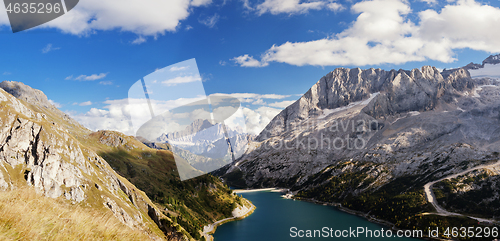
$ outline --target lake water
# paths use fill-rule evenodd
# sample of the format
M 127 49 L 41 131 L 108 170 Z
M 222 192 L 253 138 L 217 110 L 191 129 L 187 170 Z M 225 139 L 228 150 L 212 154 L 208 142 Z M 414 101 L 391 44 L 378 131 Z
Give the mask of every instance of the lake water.
M 340 240 L 419 240 L 414 238 L 382 237 L 376 238 L 375 235 L 381 235 L 382 228 L 385 237 L 388 229 L 387 227 L 370 222 L 363 218 L 340 211 L 334 207 L 315 204 L 307 202 L 281 198 L 281 194 L 272 192 L 253 192 L 249 193 L 238 194 L 248 199 L 257 207 L 254 213 L 242 220 L 226 223 L 218 227 L 213 236 L 215 241 L 264 241 L 309 240 L 332 240 L 330 239 Z M 332 235 L 331 228 L 334 234 L 341 235 L 343 230 L 345 236 L 349 236 L 348 232 L 350 228 L 355 230 L 359 227 L 363 229 L 372 231 L 372 237 L 366 237 L 366 234 L 361 234 L 357 237 L 337 237 L 318 237 L 318 232 L 316 238 L 298 237 L 290 237 L 295 235 L 299 236 L 299 230 L 304 230 L 303 234 L 306 235 L 306 230 L 322 230 L 324 227 L 328 227 L 328 235 Z M 295 232 L 291 232 L 291 227 L 296 227 Z M 396 231 L 392 231 L 392 235 L 396 237 Z

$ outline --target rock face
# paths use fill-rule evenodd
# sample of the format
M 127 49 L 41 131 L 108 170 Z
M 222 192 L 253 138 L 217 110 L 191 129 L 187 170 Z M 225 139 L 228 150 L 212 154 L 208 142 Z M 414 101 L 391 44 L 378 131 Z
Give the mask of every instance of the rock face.
M 483 68 L 485 64 L 499 64 L 500 62 L 500 54 L 496 55 L 491 55 L 482 62 Z
M 106 207 L 121 221 L 130 227 L 142 230 L 154 238 L 154 221 L 147 215 L 148 211 L 155 208 L 151 201 L 126 180 L 122 178 L 100 157 L 91 149 L 81 144 L 64 126 L 72 126 L 74 132 L 87 133 L 86 129 L 75 130 L 80 126 L 69 122 L 73 121 L 63 114 L 48 102 L 47 98 L 42 92 L 16 82 L 2 82 L 0 86 L 8 91 L 0 88 L 0 190 L 14 189 L 24 185 L 31 185 L 39 192 L 51 198 L 63 197 L 74 203 L 78 203 L 97 208 Z M 10 94 L 15 94 L 19 99 Z M 53 118 L 56 116 L 64 118 Z
M 374 167 L 374 178 L 379 177 L 376 187 L 402 176 L 413 175 L 422 175 L 430 179 L 429 173 L 423 175 L 430 167 L 450 174 L 458 170 L 458 164 L 474 163 L 472 160 L 490 160 L 485 157 L 500 150 L 500 92 L 499 83 L 494 81 L 482 86 L 484 80 L 473 80 L 466 69 L 459 69 L 448 72 L 445 77 L 434 67 L 426 66 L 420 69 L 392 71 L 370 69 L 366 70 L 339 68 L 329 73 L 320 80 L 298 100 L 278 114 L 250 145 L 251 149 L 235 162 L 214 173 L 228 180 L 230 185 L 246 187 L 283 187 L 299 189 L 310 188 L 304 186 L 308 179 L 330 167 L 349 160 L 359 162 L 360 167 Z M 431 175 L 441 176 L 446 173 L 435 173 Z M 448 157 L 441 157 L 442 153 L 449 153 Z
M 51 104 L 46 95 L 41 91 L 30 87 L 20 82 L 12 81 L 4 81 L 0 83 L 0 88 L 1 88 L 18 99 L 24 101 L 37 111 L 43 113 L 48 111 L 56 117 L 61 119 L 66 122 L 61 124 L 69 124 L 76 127 L 81 130 L 90 133 L 90 131 L 71 118 L 70 116 L 56 108 L 55 106 Z
M 426 66 L 421 69 L 415 69 L 411 71 L 397 70 L 386 71 L 379 69 L 362 70 L 358 68 L 354 69 L 339 68 L 331 72 L 322 78 L 296 102 L 286 108 L 272 120 L 256 139 L 258 142 L 274 136 L 280 135 L 287 127 L 291 127 L 310 117 L 320 116 L 325 109 L 333 109 L 347 106 L 351 103 L 368 99 L 372 94 L 380 92 L 371 102 L 365 112 L 376 117 L 414 111 L 423 111 L 433 109 L 437 103 L 438 99 L 449 101 L 454 97 L 459 96 L 459 92 L 467 91 L 473 88 L 473 84 L 467 71 L 461 69 L 444 79 L 437 68 Z

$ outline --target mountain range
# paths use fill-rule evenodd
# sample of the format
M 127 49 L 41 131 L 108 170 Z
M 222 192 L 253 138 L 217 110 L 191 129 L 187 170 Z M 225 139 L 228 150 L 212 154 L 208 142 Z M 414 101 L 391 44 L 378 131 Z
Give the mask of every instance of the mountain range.
M 196 119 L 182 131 L 163 134 L 157 138 L 156 143 L 164 143 L 169 145 L 173 152 L 185 160 L 196 169 L 205 172 L 210 172 L 219 168 L 233 161 L 233 157 L 238 158 L 246 151 L 249 140 L 253 140 L 254 136 L 239 130 L 232 129 L 222 123 L 212 124 L 209 120 Z
M 94 132 L 82 126 L 66 114 L 54 107 L 43 93 L 19 82 L 5 81 L 0 84 L 0 190 L 8 196 L 20 197 L 13 205 L 8 204 L 9 198 L 0 198 L 1 225 L 0 239 L 86 239 L 159 240 L 199 240 L 203 237 L 202 227 L 216 221 L 233 216 L 232 211 L 237 207 L 248 205 L 245 200 L 234 194 L 215 177 L 207 175 L 189 181 L 181 182 L 177 169 L 183 168 L 187 172 L 200 172 L 184 161 L 175 163 L 173 153 L 169 150 L 161 150 L 148 147 L 133 137 L 111 131 Z
M 462 68 L 439 71 L 436 67 L 426 66 L 419 69 L 405 70 L 359 69 L 337 68 L 323 77 L 306 92 L 302 97 L 279 113 L 253 141 L 249 143 L 250 149 L 238 160 L 214 172 L 233 186 L 258 188 L 269 187 L 289 188 L 296 198 L 337 205 L 375 220 L 384 220 L 398 228 L 428 228 L 437 224 L 477 225 L 476 219 L 487 223 L 496 222 L 500 206 L 499 189 L 495 186 L 487 186 L 498 179 L 497 163 L 500 150 L 500 82 L 495 75 L 486 76 L 478 71 L 497 68 L 500 64 L 500 54 L 486 58 L 482 65 L 470 64 Z

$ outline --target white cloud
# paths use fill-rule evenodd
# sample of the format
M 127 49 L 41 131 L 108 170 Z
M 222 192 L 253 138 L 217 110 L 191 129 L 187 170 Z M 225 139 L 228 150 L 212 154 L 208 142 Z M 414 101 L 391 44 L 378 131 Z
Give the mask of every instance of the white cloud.
M 131 44 L 134 44 L 139 45 L 143 43 L 147 42 L 147 39 L 142 36 L 138 36 L 136 39 L 131 42 Z
M 279 14 L 283 13 L 290 14 L 297 14 L 306 13 L 310 10 L 318 10 L 322 9 L 326 7 L 331 9 L 330 4 L 333 4 L 326 1 L 312 1 L 290 0 L 266 0 L 262 3 L 257 5 L 256 8 L 258 14 L 263 14 L 268 12 L 272 14 Z M 341 10 L 338 7 L 335 11 Z M 337 5 L 341 5 L 336 3 L 335 3 Z
M 209 27 L 209 28 L 213 28 L 218 21 L 220 17 L 218 14 L 213 14 L 215 15 L 207 17 L 203 19 L 200 19 L 199 21 L 200 23 L 205 25 Z
M 241 108 L 245 118 L 245 122 L 246 132 L 253 134 L 259 134 L 269 123 L 275 116 L 281 112 L 281 109 L 272 108 L 270 107 L 262 106 L 255 110 L 250 109 L 245 107 Z
M 264 105 L 266 103 L 262 100 L 264 99 L 282 99 L 290 97 L 290 95 L 267 94 L 247 93 L 240 93 L 224 94 L 216 93 L 212 95 L 227 95 L 236 98 L 241 102 L 244 103 L 248 103 Z
M 247 54 L 244 54 L 246 55 L 236 57 L 232 59 L 230 59 L 243 67 L 263 67 L 268 65 L 268 62 L 260 61 L 257 60 Z
M 173 72 L 178 71 L 185 70 L 189 68 L 189 66 L 182 66 L 180 67 L 174 66 L 170 68 L 169 71 Z
M 56 108 L 60 108 L 63 106 L 61 104 L 50 99 L 48 100 L 50 104 L 54 105 Z
M 276 102 L 268 104 L 268 105 L 272 107 L 285 108 L 290 105 L 294 103 L 295 101 L 296 100 L 292 100 L 290 101 L 286 101 Z
M 53 45 L 49 43 L 50 44 L 48 44 L 41 50 L 44 54 L 49 52 L 51 51 L 58 50 L 61 48 L 59 47 L 53 47 Z
M 84 1 L 80 1 L 76 7 L 66 14 L 47 23 L 40 26 L 60 29 L 64 32 L 79 35 L 93 34 L 97 30 L 111 30 L 116 29 L 122 31 L 127 31 L 146 36 L 155 36 L 159 34 L 163 34 L 168 31 L 175 31 L 181 21 L 186 19 L 192 12 L 193 7 L 198 7 L 210 5 L 212 0 L 148 0 L 144 1 L 130 0 L 88 0 Z M 0 24 L 8 25 L 9 23 L 6 11 L 0 11 Z
M 352 6 L 351 10 L 359 15 L 355 21 L 344 31 L 331 37 L 307 42 L 287 42 L 280 45 L 274 45 L 263 54 L 260 61 L 246 54 L 232 59 L 243 67 L 261 67 L 266 66 L 271 62 L 285 63 L 298 66 L 309 65 L 321 66 L 342 65 L 374 65 L 388 63 L 399 64 L 411 61 L 418 61 L 433 60 L 448 63 L 454 61 L 455 50 L 467 48 L 493 53 L 500 52 L 500 31 L 492 31 L 500 25 L 500 9 L 470 0 L 459 0 L 454 4 L 443 7 L 440 12 L 430 9 L 418 12 L 419 20 L 418 24 L 413 23 L 407 16 L 412 10 L 406 0 L 370 0 L 357 3 Z
M 3 73 L 3 75 L 11 75 L 11 73 L 6 71 L 6 72 Z
M 427 4 L 432 6 L 436 4 L 437 4 L 437 0 L 419 0 L 419 1 L 427 3 Z
M 100 81 L 99 84 L 104 85 L 111 85 L 114 83 L 111 81 Z
M 65 80 L 69 80 L 73 79 L 73 75 L 69 75 L 71 76 L 67 76 L 65 79 Z
M 174 78 L 162 81 L 161 83 L 167 86 L 174 86 L 178 84 L 188 83 L 192 82 L 201 81 L 201 78 L 198 76 L 179 76 Z
M 101 130 L 112 130 L 121 132 L 128 135 L 134 135 L 130 119 L 124 116 L 111 116 L 110 111 L 96 108 L 92 108 L 91 110 L 84 114 L 79 114 L 69 113 L 74 119 L 84 126 L 94 131 Z
M 101 79 L 106 77 L 107 75 L 107 73 L 102 73 L 98 74 L 93 74 L 88 76 L 86 75 L 81 75 L 75 78 L 74 79 L 74 80 L 85 81 L 93 81 Z M 69 76 L 65 79 L 67 80 L 71 80 L 73 76 Z
M 69 113 L 72 117 L 86 127 L 92 130 L 116 130 L 128 135 L 135 135 L 135 131 L 131 119 L 133 114 L 134 120 L 140 122 L 136 128 L 148 121 L 151 117 L 151 113 L 149 112 L 149 108 L 144 108 L 145 99 L 119 99 L 117 100 L 106 100 L 104 108 L 92 108 L 87 112 L 83 114 L 79 114 L 74 112 Z M 244 124 L 247 132 L 257 134 L 280 112 L 282 108 L 276 108 L 265 106 L 261 106 L 255 110 L 245 107 L 241 107 L 239 111 L 224 122 L 232 127 L 242 126 L 242 119 L 244 119 Z M 199 109 L 190 113 L 176 113 L 170 116 L 162 114 L 173 108 L 186 105 L 200 99 L 201 98 L 183 98 L 175 100 L 166 101 L 150 100 L 156 115 L 161 114 L 170 118 L 169 120 L 184 118 L 188 117 L 193 120 L 201 116 L 205 117 L 208 115 L 205 110 Z M 289 95 L 280 95 L 272 94 L 264 95 L 253 93 L 237 93 L 228 95 L 237 98 L 257 99 L 265 97 L 271 99 L 281 99 L 289 97 Z M 173 131 L 182 130 L 185 126 L 174 123 L 166 123 L 165 127 L 168 127 L 169 131 Z M 138 117 L 144 118 L 139 121 Z
M 212 0 L 192 0 L 191 3 L 191 5 L 196 7 L 201 6 L 206 6 L 210 4 L 211 2 L 212 4 Z
M 91 101 L 88 101 L 80 103 L 77 105 L 82 106 L 88 106 L 92 105 L 92 102 Z
M 331 11 L 338 12 L 343 10 L 346 8 L 343 5 L 335 2 L 331 2 L 326 5 Z
M 71 112 L 69 113 L 73 118 L 86 127 L 92 130 L 116 130 L 128 135 L 135 135 L 135 130 L 131 120 L 131 115 L 143 118 L 142 120 L 134 119 L 140 122 L 136 128 L 148 121 L 151 117 L 151 113 L 149 112 L 149 108 L 144 108 L 145 99 L 118 99 L 116 100 L 108 100 L 104 101 L 105 106 L 101 109 L 93 108 L 87 112 L 82 114 Z M 184 98 L 168 101 L 164 101 L 150 100 L 154 110 L 157 110 L 157 115 L 164 113 L 168 110 L 173 108 L 191 103 L 200 99 Z M 167 127 L 171 130 L 181 130 L 185 126 L 180 126 L 176 123 L 167 123 Z M 183 118 L 182 114 L 178 115 L 173 114 L 175 118 Z

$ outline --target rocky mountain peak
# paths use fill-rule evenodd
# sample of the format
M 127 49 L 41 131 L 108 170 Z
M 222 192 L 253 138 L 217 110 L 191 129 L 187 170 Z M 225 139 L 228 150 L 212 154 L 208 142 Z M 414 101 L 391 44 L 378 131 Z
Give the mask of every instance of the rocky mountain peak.
M 485 63 L 486 64 L 499 64 L 500 62 L 500 54 L 496 54 L 498 55 L 491 55 L 482 62 L 484 68 Z
M 26 101 L 27 103 L 39 105 L 48 108 L 54 107 L 49 101 L 46 95 L 41 91 L 30 87 L 20 82 L 12 81 L 4 81 L 0 83 L 0 88 L 4 89 L 4 90 L 12 95 L 17 98 Z
M 198 132 L 209 128 L 213 126 L 213 124 L 209 121 L 205 119 L 198 119 L 194 121 L 193 121 L 190 125 L 186 127 L 185 132 L 190 134 L 194 134 Z
M 90 133 L 90 130 L 82 126 L 68 115 L 60 110 L 52 104 L 50 102 L 47 97 L 42 91 L 35 89 L 20 82 L 12 81 L 4 81 L 0 83 L 0 87 L 5 91 L 18 99 L 24 101 L 32 107 L 38 111 L 43 112 L 46 114 L 49 114 L 49 119 L 51 115 L 57 119 L 61 119 L 67 123 L 60 123 L 67 127 L 71 126 L 70 129 L 74 129 L 73 126 L 84 132 Z
M 352 69 L 344 68 L 337 68 L 323 77 L 297 101 L 286 108 L 274 118 L 255 140 L 262 141 L 270 137 L 278 135 L 291 126 L 312 117 L 318 116 L 328 110 L 344 107 L 356 102 L 367 100 L 375 94 L 380 93 L 373 101 L 377 103 L 376 109 L 365 109 L 367 114 L 377 117 L 387 114 L 392 114 L 433 109 L 439 98 L 449 102 L 455 96 L 474 87 L 467 69 L 458 69 L 451 71 L 444 77 L 437 68 L 430 66 L 425 66 L 420 69 L 406 70 L 396 70 L 368 69 L 364 70 L 357 68 Z

